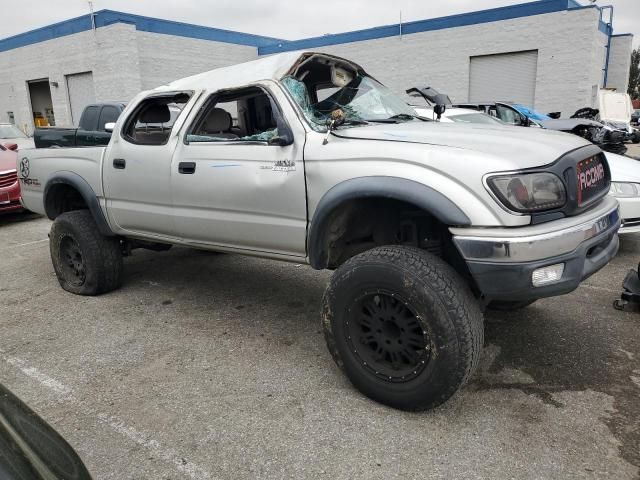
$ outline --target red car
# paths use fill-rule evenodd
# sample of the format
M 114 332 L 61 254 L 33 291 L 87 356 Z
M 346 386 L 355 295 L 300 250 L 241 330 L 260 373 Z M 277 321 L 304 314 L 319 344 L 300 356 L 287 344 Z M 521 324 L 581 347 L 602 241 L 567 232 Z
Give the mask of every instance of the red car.
M 20 202 L 20 187 L 18 178 L 16 162 L 17 158 L 17 154 L 12 147 L 14 145 L 0 145 L 0 213 L 2 213 L 22 210 L 22 206 Z

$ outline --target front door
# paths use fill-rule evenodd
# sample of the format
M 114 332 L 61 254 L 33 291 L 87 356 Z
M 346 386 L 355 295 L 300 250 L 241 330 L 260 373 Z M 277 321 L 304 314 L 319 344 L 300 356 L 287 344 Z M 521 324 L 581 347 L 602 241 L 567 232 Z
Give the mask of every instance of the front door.
M 305 132 L 280 90 L 269 91 L 264 85 L 229 91 L 218 92 L 205 100 L 199 114 L 187 128 L 184 140 L 177 146 L 171 170 L 171 181 L 176 225 L 183 239 L 189 243 L 223 246 L 245 251 L 266 252 L 278 255 L 304 257 L 307 219 L 303 152 Z M 296 121 L 288 122 L 284 118 L 290 118 Z
M 179 139 L 173 130 L 175 122 L 188 100 L 188 94 L 173 92 L 166 94 L 149 96 L 138 104 L 127 116 L 122 125 L 121 132 L 114 131 L 112 141 L 106 151 L 103 172 L 107 210 L 110 220 L 129 233 L 171 238 L 177 238 L 172 212 L 171 185 L 171 161 Z

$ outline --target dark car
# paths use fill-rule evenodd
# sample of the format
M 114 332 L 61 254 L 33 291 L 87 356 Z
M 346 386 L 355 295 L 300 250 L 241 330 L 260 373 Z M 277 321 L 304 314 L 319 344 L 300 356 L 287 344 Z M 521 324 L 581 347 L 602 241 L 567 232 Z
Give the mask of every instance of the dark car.
M 587 118 L 553 118 L 548 115 L 540 113 L 524 105 L 513 102 L 490 101 L 486 102 L 471 102 L 454 104 L 453 107 L 467 108 L 482 111 L 499 119 L 508 124 L 529 127 L 538 127 L 575 134 L 584 138 L 601 147 L 603 150 L 618 154 L 624 154 L 627 149 L 625 145 L 625 133 L 595 120 Z
M 631 119 L 631 123 L 634 124 L 638 125 L 640 122 L 640 109 L 636 109 L 632 112 Z
M 80 458 L 70 445 L 48 424 L 16 396 L 0 384 L 0 480 L 91 480 L 91 476 Z
M 111 131 L 106 128 L 107 124 L 115 123 L 126 106 L 125 102 L 106 102 L 86 106 L 81 117 L 78 128 L 45 127 L 36 129 L 34 135 L 35 148 L 89 146 L 99 146 L 108 144 L 111 137 Z

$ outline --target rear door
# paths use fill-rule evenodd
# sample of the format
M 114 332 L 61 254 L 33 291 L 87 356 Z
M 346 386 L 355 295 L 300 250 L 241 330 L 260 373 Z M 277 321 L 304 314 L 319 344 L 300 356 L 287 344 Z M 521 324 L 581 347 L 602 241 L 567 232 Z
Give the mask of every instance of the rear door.
M 173 218 L 171 192 L 171 164 L 173 155 L 179 140 L 175 133 L 180 127 L 181 113 L 188 101 L 191 94 L 187 92 L 169 92 L 146 97 L 135 106 L 113 134 L 113 139 L 108 147 L 103 166 L 103 177 L 109 218 L 121 228 L 133 234 L 141 234 L 173 239 L 177 237 Z

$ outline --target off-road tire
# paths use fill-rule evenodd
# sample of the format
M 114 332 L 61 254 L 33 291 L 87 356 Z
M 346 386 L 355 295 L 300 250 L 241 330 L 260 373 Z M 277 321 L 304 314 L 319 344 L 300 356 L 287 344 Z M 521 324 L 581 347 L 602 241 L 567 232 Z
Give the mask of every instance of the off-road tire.
M 416 248 L 397 246 L 385 246 L 372 249 L 351 258 L 336 270 L 324 294 L 322 312 L 322 324 L 328 348 L 335 362 L 346 374 L 356 388 L 371 399 L 395 408 L 412 411 L 430 409 L 443 403 L 467 382 L 478 364 L 484 339 L 483 317 L 476 299 L 458 274 L 445 262 L 432 254 Z M 415 317 L 408 316 L 412 322 L 417 321 L 425 340 L 425 351 L 417 349 L 417 355 L 429 355 L 414 372 L 409 371 L 407 377 L 382 378 L 376 364 L 363 361 L 367 354 L 366 348 L 351 337 L 355 324 L 352 320 L 362 314 L 355 313 L 361 304 L 359 299 L 371 295 L 376 299 L 376 291 L 399 309 L 408 308 Z M 374 320 L 378 326 L 382 325 L 382 318 Z M 362 356 L 353 349 L 362 349 Z M 414 369 L 408 361 L 409 369 Z
M 527 307 L 535 302 L 537 300 L 529 300 L 525 301 L 491 301 L 487 306 L 488 310 L 509 312 L 512 311 L 516 311 Z
M 78 295 L 98 295 L 120 288 L 122 281 L 123 261 L 121 247 L 118 239 L 102 235 L 88 210 L 78 210 L 64 213 L 58 216 L 53 223 L 50 232 L 50 250 L 53 267 L 61 287 L 65 290 Z

